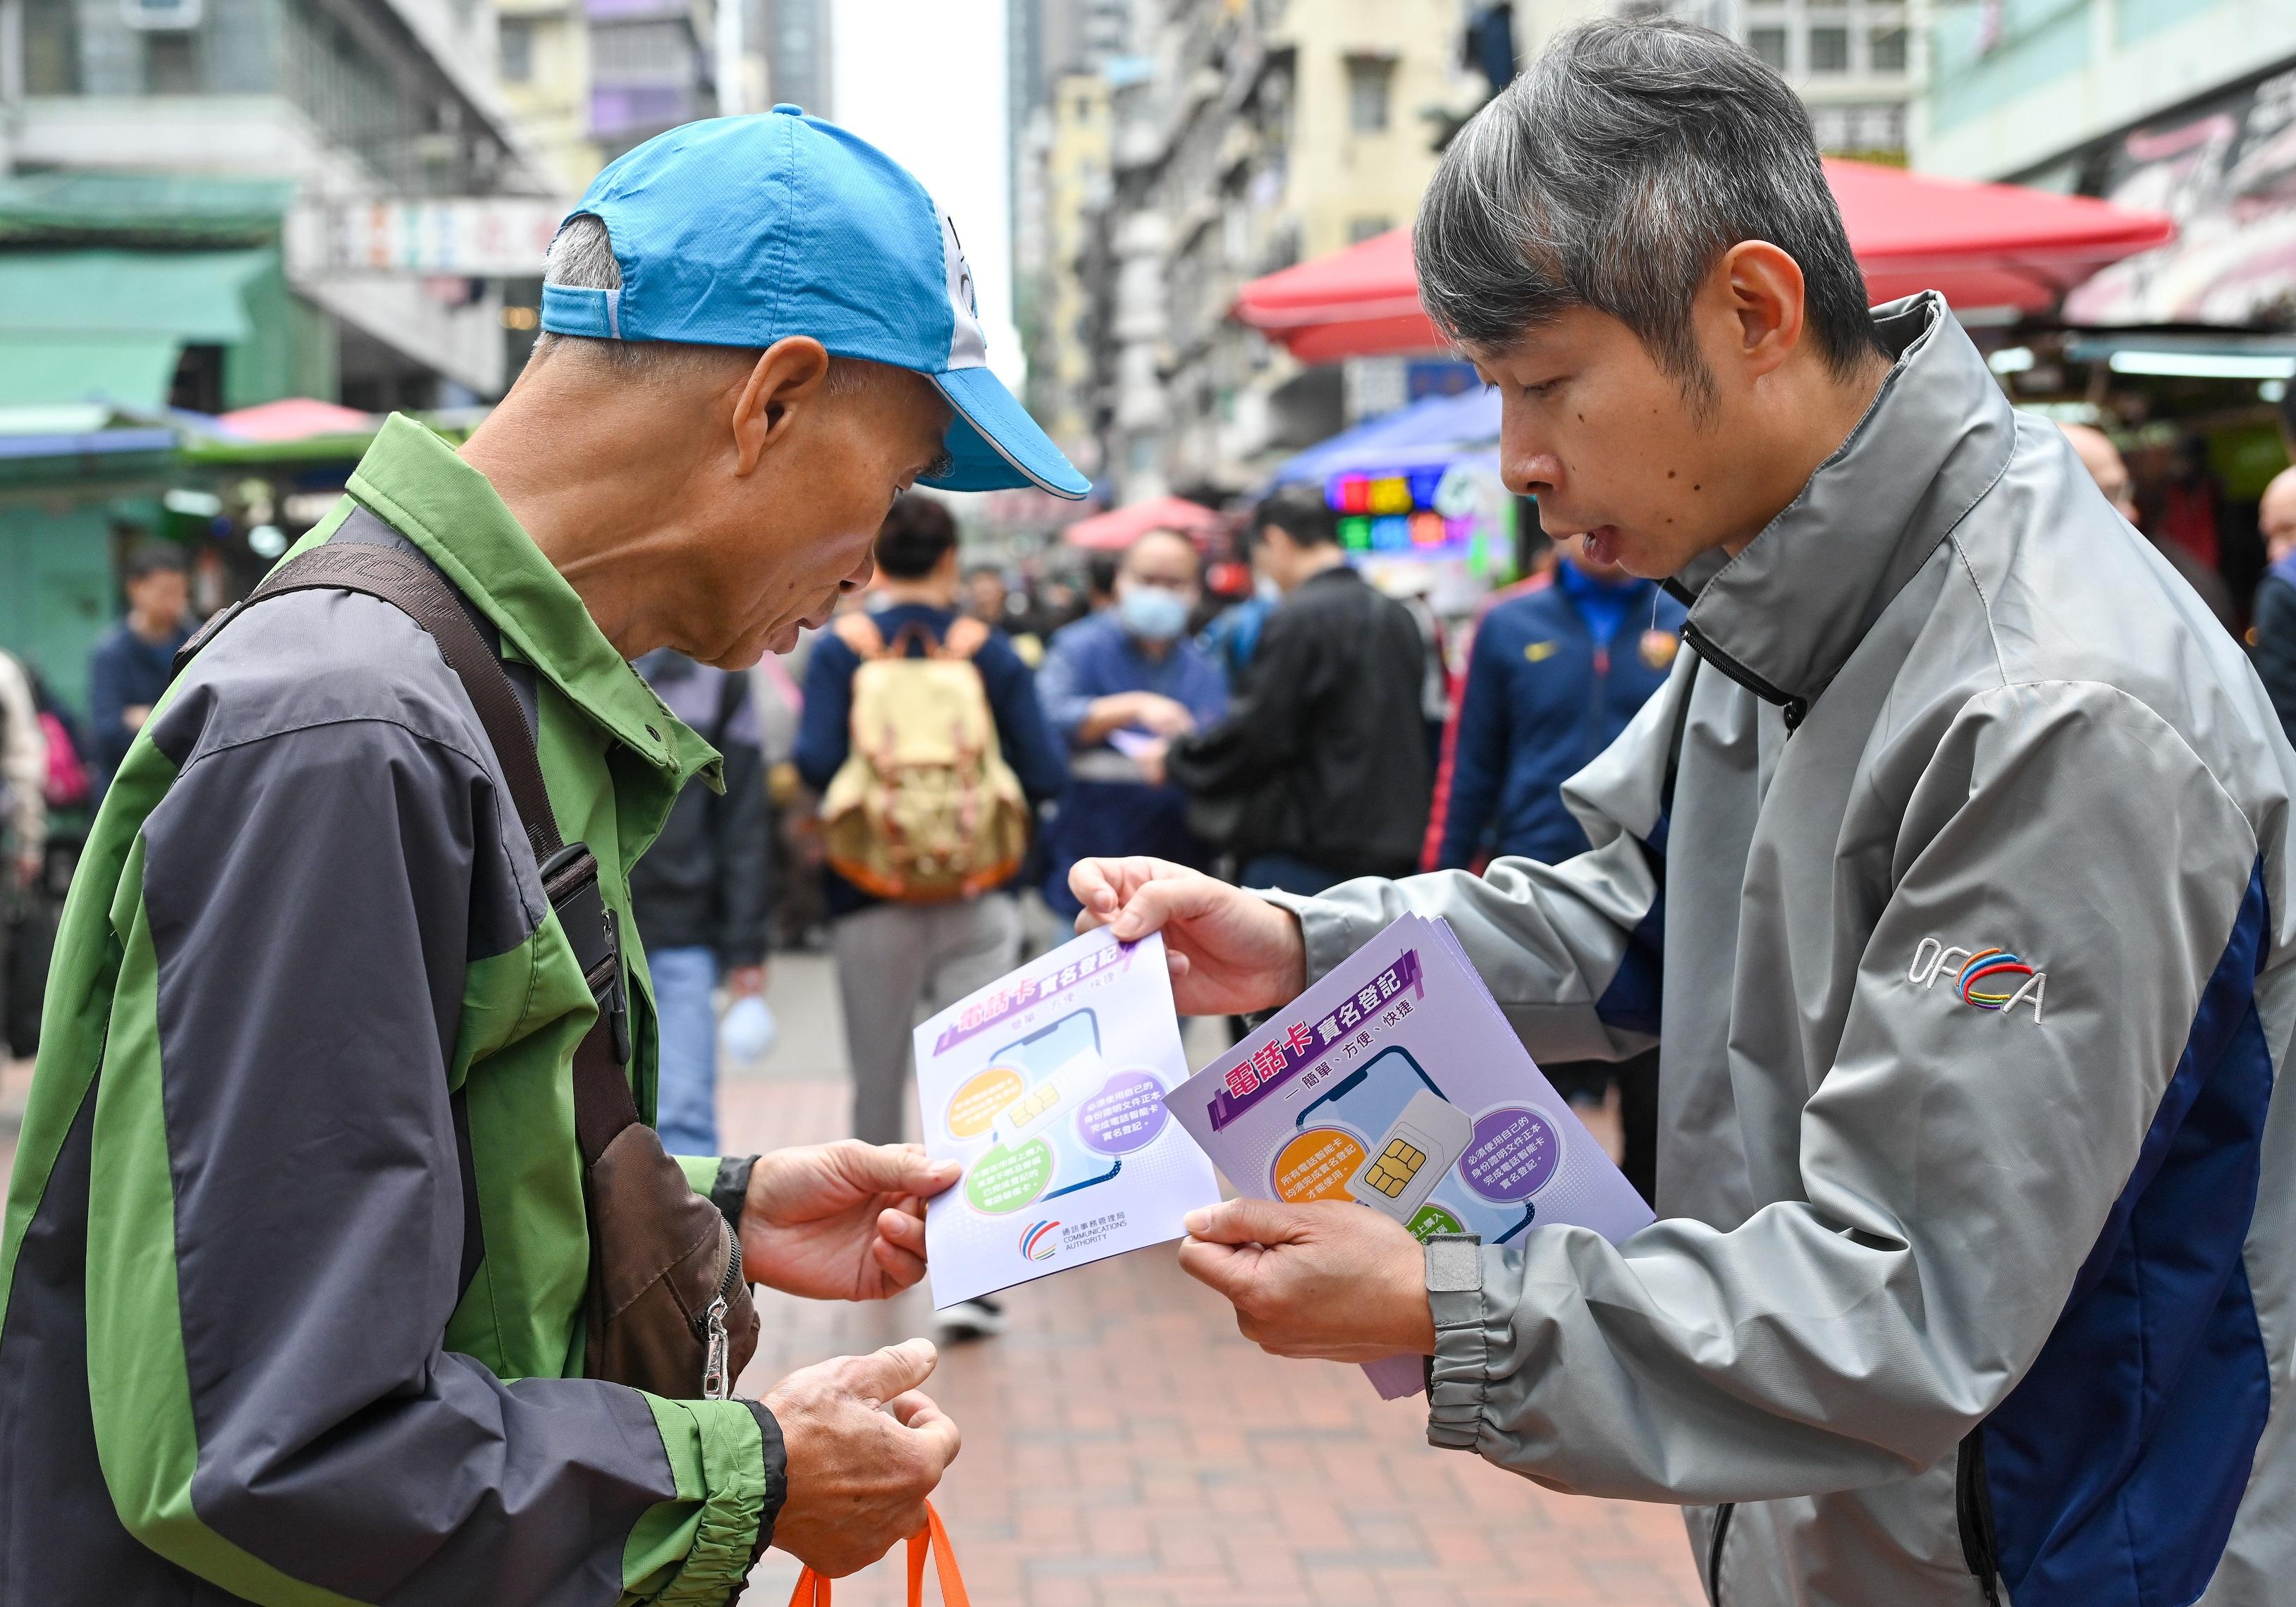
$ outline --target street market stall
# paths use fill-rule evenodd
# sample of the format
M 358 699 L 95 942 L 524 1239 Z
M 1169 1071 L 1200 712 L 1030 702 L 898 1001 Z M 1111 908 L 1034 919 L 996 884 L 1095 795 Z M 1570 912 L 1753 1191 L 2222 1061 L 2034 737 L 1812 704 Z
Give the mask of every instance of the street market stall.
M 1500 478 L 1497 449 L 1499 404 L 1496 393 L 1480 389 L 1456 395 L 1436 395 L 1357 425 L 1290 458 L 1275 471 L 1275 482 L 1316 484 L 1337 515 L 1340 542 L 1367 575 L 1387 590 L 1425 596 L 1439 615 L 1464 614 L 1484 591 L 1513 579 L 1519 568 L 1516 537 L 1519 500 L 1507 492 Z
M 1938 288 L 1964 317 L 1978 308 L 2022 312 L 2046 309 L 2102 267 L 2172 239 L 2177 226 L 2162 213 L 2007 185 L 1976 184 L 1833 158 L 1824 165 L 1874 300 L 1879 303 L 1925 288 Z M 1348 249 L 1252 280 L 1238 293 L 1233 315 L 1308 362 L 1439 349 L 1444 343 L 1419 304 L 1408 228 L 1398 228 Z
M 1218 513 L 1201 504 L 1168 495 L 1104 512 L 1068 525 L 1062 537 L 1069 545 L 1088 550 L 1121 551 L 1139 536 L 1153 529 L 1169 529 L 1189 536 L 1201 545 L 1224 532 L 1226 523 Z

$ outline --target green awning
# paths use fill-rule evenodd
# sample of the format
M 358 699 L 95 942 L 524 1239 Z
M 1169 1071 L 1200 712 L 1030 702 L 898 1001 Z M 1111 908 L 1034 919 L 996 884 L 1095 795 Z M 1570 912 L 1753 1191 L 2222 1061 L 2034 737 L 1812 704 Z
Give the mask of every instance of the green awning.
M 0 333 L 0 407 L 104 400 L 134 409 L 156 409 L 166 405 L 179 358 L 180 343 L 172 337 L 158 335 L 53 337 Z
M 61 251 L 0 251 L 0 334 L 166 334 L 185 343 L 236 343 L 252 334 L 243 300 L 247 284 L 278 260 L 269 249 L 225 251 L 148 251 L 99 249 Z
M 202 175 L 73 171 L 14 175 L 0 178 L 0 241 L 78 246 L 127 243 L 216 248 L 266 245 L 278 242 L 283 217 L 297 188 L 292 181 L 220 177 Z
M 181 348 L 187 344 L 235 345 L 253 337 L 244 293 L 251 281 L 277 264 L 275 251 L 261 249 L 229 251 L 150 251 L 111 250 L 0 252 L 0 406 L 105 400 L 145 409 L 165 405 Z

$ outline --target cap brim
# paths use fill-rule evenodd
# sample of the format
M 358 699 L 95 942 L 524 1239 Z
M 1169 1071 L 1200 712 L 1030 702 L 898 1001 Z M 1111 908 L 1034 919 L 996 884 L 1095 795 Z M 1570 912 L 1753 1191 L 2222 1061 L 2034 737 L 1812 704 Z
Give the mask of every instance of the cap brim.
M 955 369 L 930 375 L 957 413 L 945 437 L 945 447 L 954 463 L 949 473 L 928 479 L 923 482 L 941 490 L 975 491 L 1032 486 L 1065 499 L 1083 499 L 1091 484 L 1065 457 L 989 368 L 980 367 Z

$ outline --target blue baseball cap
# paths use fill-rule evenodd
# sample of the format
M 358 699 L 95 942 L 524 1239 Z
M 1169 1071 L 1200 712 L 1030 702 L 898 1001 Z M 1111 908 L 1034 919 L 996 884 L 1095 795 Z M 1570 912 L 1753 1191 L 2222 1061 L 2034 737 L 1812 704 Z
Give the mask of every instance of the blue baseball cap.
M 604 168 L 573 210 L 597 216 L 608 229 L 622 281 L 618 291 L 545 284 L 539 322 L 545 331 L 578 336 L 762 348 L 787 336 L 813 336 L 833 356 L 900 367 L 929 376 L 956 412 L 944 443 L 954 467 L 926 482 L 950 490 L 1035 487 L 1068 499 L 1083 499 L 1090 487 L 988 367 L 973 284 L 955 226 L 912 175 L 876 148 L 840 127 L 783 104 L 768 113 L 687 123 L 645 142 Z

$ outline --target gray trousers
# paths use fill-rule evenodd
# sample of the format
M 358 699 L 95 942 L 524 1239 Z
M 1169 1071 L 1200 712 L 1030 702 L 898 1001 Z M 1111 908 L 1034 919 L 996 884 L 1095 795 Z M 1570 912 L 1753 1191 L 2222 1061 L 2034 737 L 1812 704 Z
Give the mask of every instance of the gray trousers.
M 995 981 L 1018 962 L 1021 924 L 1016 902 L 1009 894 L 999 893 L 936 904 L 881 903 L 834 919 L 832 942 L 854 1086 L 854 1132 L 858 1138 L 872 1143 L 898 1142 L 904 1136 L 914 1027 L 921 1018 Z

